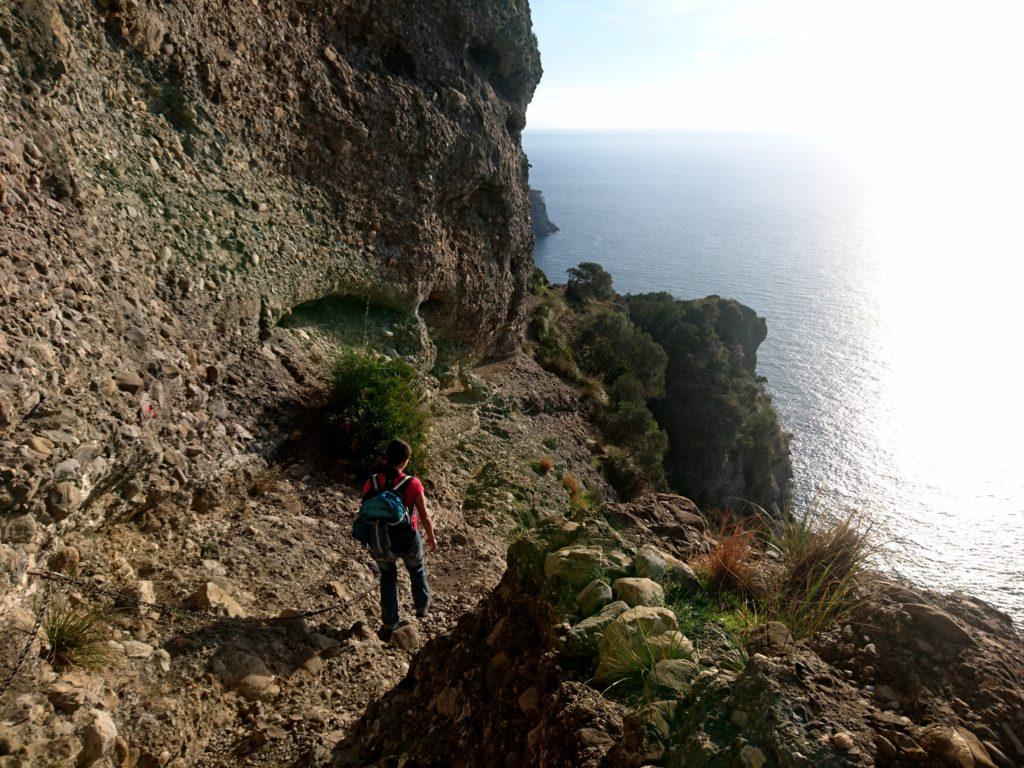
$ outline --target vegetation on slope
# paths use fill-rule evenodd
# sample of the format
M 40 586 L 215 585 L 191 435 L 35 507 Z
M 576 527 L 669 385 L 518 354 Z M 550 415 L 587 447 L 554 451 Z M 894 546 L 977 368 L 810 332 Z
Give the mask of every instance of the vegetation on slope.
M 593 415 L 610 444 L 603 465 L 610 482 L 625 499 L 633 498 L 650 489 L 674 488 L 704 506 L 740 509 L 754 505 L 780 513 L 788 508 L 791 469 L 787 434 L 783 433 L 762 378 L 756 375 L 756 349 L 765 336 L 765 322 L 740 303 L 715 297 L 683 302 L 661 292 L 620 298 L 613 289 L 611 276 L 598 264 L 584 263 L 572 269 L 563 294 L 535 281 L 539 301 L 531 327 L 537 360 L 549 370 L 583 386 L 596 395 Z

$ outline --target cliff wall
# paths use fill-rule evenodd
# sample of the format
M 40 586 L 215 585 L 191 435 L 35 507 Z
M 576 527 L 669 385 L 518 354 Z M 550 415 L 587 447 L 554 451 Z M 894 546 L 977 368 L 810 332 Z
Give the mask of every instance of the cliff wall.
M 297 306 L 314 307 L 325 297 L 345 297 L 354 316 L 384 306 L 407 327 L 411 354 L 424 370 L 432 366 L 437 338 L 457 343 L 470 355 L 507 353 L 522 336 L 524 285 L 531 270 L 527 166 L 519 135 L 541 69 L 526 2 L 247 2 L 236 0 L 177 3 L 128 0 L 28 0 L 0 5 L 0 364 L 0 514 L 4 516 L 5 579 L 21 580 L 35 546 L 52 547 L 49 531 L 75 525 L 74 516 L 116 503 L 136 509 L 176 494 L 188 500 L 196 488 L 274 441 L 263 414 L 305 381 L 299 371 L 306 352 L 296 335 L 275 336 L 275 324 Z

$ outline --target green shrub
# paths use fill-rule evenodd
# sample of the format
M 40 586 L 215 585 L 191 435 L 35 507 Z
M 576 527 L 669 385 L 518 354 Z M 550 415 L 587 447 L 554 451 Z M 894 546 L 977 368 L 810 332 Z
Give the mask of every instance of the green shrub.
M 532 294 L 540 296 L 549 288 L 549 282 L 546 275 L 539 267 L 535 267 L 527 282 L 527 288 Z
M 612 299 L 616 296 L 611 275 L 599 264 L 591 262 L 584 262 L 568 270 L 569 277 L 565 292 L 566 298 L 578 302 L 583 302 L 589 299 L 604 301 Z
M 590 316 L 583 325 L 575 346 L 580 350 L 580 365 L 588 372 L 601 377 L 605 383 L 611 384 L 624 375 L 631 375 L 641 384 L 644 398 L 648 399 L 661 396 L 664 390 L 667 355 L 649 334 L 638 328 L 623 313 L 605 309 Z
M 355 458 L 363 470 L 372 470 L 391 439 L 404 439 L 413 449 L 411 464 L 419 474 L 425 472 L 427 467 L 426 441 L 429 421 L 420 399 L 415 368 L 398 359 L 387 360 L 350 351 L 338 360 L 333 371 L 333 389 L 329 405 L 331 421 L 337 425 L 339 446 L 344 454 Z
M 87 669 L 99 669 L 111 662 L 112 654 L 107 642 L 110 638 L 110 614 L 103 608 L 87 603 L 73 603 L 61 592 L 51 597 L 46 605 L 36 604 L 36 612 L 43 611 L 41 627 L 46 637 L 48 647 L 45 652 L 45 658 L 58 671 L 72 666 Z
M 625 373 L 616 378 L 609 389 L 609 395 L 612 401 L 616 403 L 638 403 L 645 404 L 647 399 L 645 390 L 643 385 L 632 373 Z

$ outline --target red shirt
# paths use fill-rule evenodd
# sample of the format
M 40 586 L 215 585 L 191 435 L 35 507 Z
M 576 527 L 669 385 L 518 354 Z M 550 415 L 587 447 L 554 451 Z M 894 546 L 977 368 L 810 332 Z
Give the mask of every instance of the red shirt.
M 424 486 L 418 477 L 412 477 L 402 488 L 403 503 L 409 511 L 411 525 L 414 530 L 418 530 L 418 513 L 415 503 L 424 492 Z M 391 487 L 399 482 L 405 477 L 405 473 L 399 473 L 393 484 L 385 473 L 381 473 L 376 476 L 379 489 Z M 364 483 L 363 490 L 364 497 L 373 488 L 370 478 Z

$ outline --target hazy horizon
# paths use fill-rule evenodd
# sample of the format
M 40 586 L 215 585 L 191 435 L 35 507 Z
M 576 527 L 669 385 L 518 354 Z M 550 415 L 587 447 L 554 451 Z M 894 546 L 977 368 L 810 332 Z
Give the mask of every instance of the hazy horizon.
M 736 130 L 819 136 L 855 145 L 884 143 L 905 148 L 922 141 L 934 146 L 983 135 L 1001 145 L 1015 146 L 1024 120 L 1024 107 L 1013 97 L 1024 62 L 1024 48 L 1018 45 L 1016 31 L 1024 27 L 1024 6 L 991 0 L 937 4 L 914 0 L 897 3 L 870 0 L 854 5 L 831 0 L 635 0 L 534 0 L 531 11 L 545 72 L 528 113 L 529 130 Z

